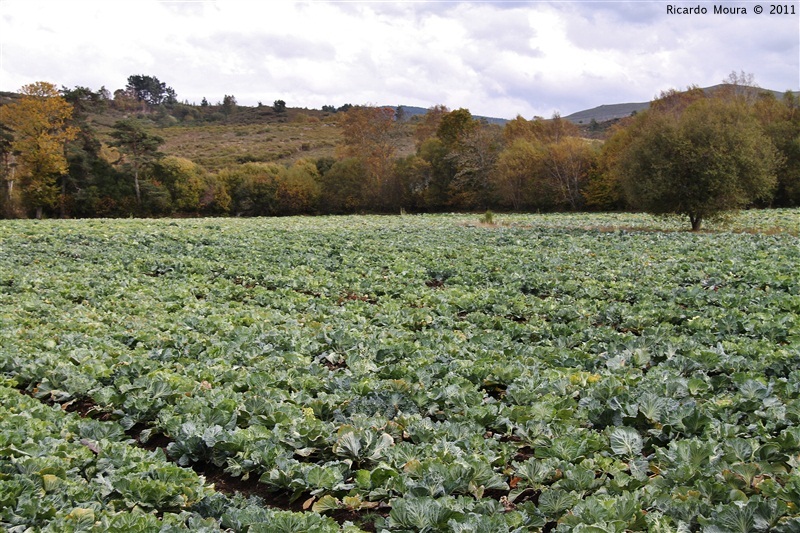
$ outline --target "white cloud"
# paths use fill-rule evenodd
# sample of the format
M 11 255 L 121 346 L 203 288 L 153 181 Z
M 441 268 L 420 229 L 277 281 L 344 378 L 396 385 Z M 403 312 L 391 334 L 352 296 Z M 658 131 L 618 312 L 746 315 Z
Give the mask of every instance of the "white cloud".
M 782 90 L 800 86 L 797 18 L 750 14 L 740 17 L 667 15 L 665 2 L 393 2 L 268 2 L 237 0 L 190 2 L 143 0 L 1 0 L 0 5 L 0 90 L 12 91 L 27 83 L 42 80 L 68 86 L 122 88 L 130 74 L 155 75 L 190 101 L 221 100 L 224 94 L 234 94 L 242 105 L 282 98 L 292 106 L 319 107 L 324 104 L 358 103 L 465 106 L 475 114 L 507 117 L 548 115 L 557 110 L 564 114 L 605 103 L 649 100 L 665 88 L 718 84 L 731 70 L 753 72 L 761 86 Z

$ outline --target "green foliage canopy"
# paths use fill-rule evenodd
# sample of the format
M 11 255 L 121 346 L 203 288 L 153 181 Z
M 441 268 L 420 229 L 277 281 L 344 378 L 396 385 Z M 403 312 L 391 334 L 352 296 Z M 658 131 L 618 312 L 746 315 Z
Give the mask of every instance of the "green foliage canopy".
M 632 127 L 631 141 L 620 158 L 622 184 L 628 201 L 632 206 L 654 214 L 675 214 L 689 217 L 693 230 L 699 229 L 703 220 L 720 216 L 728 211 L 748 206 L 757 200 L 768 199 L 776 184 L 775 170 L 778 163 L 778 153 L 748 109 L 738 101 L 705 98 L 694 101 L 681 113 L 662 112 L 654 110 L 639 114 Z
M 161 137 L 148 133 L 142 123 L 134 119 L 124 119 L 115 124 L 111 134 L 115 140 L 110 144 L 118 148 L 123 155 L 123 165 L 130 169 L 133 174 L 137 203 L 141 203 L 140 173 L 157 159 L 161 155 L 157 149 L 164 141 Z
M 174 90 L 154 76 L 140 75 L 132 75 L 128 77 L 126 90 L 132 93 L 137 100 L 153 106 L 164 104 L 171 104 L 177 102 L 177 96 Z

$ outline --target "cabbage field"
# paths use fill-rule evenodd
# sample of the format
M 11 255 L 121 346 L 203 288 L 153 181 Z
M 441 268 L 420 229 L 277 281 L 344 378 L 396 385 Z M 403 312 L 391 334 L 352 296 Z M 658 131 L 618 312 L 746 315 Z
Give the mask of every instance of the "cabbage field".
M 800 210 L 746 211 L 701 233 L 685 232 L 685 222 L 631 214 L 503 215 L 495 225 L 479 223 L 479 215 L 372 216 L 254 219 L 3 221 L 0 225 L 0 531 L 450 532 L 800 532 Z

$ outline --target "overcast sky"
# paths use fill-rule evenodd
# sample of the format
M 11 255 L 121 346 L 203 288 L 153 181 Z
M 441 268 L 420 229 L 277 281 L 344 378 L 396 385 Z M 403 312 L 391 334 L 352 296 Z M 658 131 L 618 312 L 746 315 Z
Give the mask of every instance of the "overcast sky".
M 153 76 L 175 89 L 180 100 L 198 104 L 204 96 L 214 104 L 230 93 L 242 105 L 269 104 L 281 98 L 291 107 L 319 108 L 323 105 L 363 104 L 466 107 L 474 114 L 507 118 L 550 116 L 556 111 L 564 115 L 602 104 L 649 101 L 664 89 L 718 84 L 733 71 L 752 73 L 759 86 L 781 91 L 800 88 L 800 7 L 798 0 L 784 4 L 795 9 L 796 15 L 755 14 L 756 2 L 729 2 L 722 5 L 746 7 L 747 15 L 714 15 L 712 1 L 670 2 L 677 6 L 706 6 L 708 15 L 668 15 L 666 1 L 416 2 L 165 1 L 145 0 L 0 0 L 0 91 L 16 91 L 24 84 L 45 80 L 61 86 L 120 89 L 132 73 Z

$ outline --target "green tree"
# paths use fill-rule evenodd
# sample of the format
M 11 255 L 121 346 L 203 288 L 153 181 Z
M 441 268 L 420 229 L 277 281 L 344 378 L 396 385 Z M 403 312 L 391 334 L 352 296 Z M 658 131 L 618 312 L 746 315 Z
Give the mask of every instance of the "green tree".
M 157 150 L 164 141 L 161 137 L 148 133 L 140 121 L 133 119 L 123 119 L 114 125 L 111 135 L 115 139 L 110 145 L 118 148 L 122 156 L 120 163 L 132 173 L 137 204 L 141 205 L 142 201 L 140 177 L 143 171 L 150 167 L 162 154 Z
M 338 161 L 326 172 L 320 178 L 321 189 L 320 194 L 320 207 L 323 212 L 339 214 L 353 213 L 364 207 L 363 192 L 363 182 L 365 171 L 363 160 L 353 157 L 349 157 Z
M 235 96 L 231 95 L 224 95 L 222 106 L 222 112 L 226 115 L 231 115 L 236 111 L 237 107 L 237 102 Z
M 77 138 L 67 144 L 66 152 L 69 168 L 68 175 L 62 178 L 62 183 L 67 191 L 67 206 L 69 214 L 80 217 L 117 216 L 132 214 L 134 210 L 126 209 L 133 197 L 133 186 L 121 177 L 113 166 L 104 156 L 103 152 L 108 149 L 99 141 L 93 128 L 86 121 L 80 121 Z
M 37 82 L 22 87 L 20 91 L 22 96 L 18 101 L 0 108 L 0 122 L 13 132 L 12 152 L 19 153 L 18 157 L 23 195 L 27 205 L 35 211 L 37 218 L 41 218 L 44 208 L 55 207 L 59 197 L 58 178 L 67 173 L 67 160 L 65 154 L 65 144 L 76 136 L 77 129 L 69 125 L 73 110 L 72 106 L 61 97 L 55 85 L 45 82 Z
M 76 116 L 85 114 L 92 111 L 101 111 L 107 106 L 107 102 L 103 97 L 100 92 L 93 92 L 89 87 L 76 86 L 72 90 L 63 85 L 60 92 L 65 100 L 72 105 Z
M 433 174 L 431 164 L 417 155 L 411 155 L 395 160 L 394 171 L 396 181 L 401 190 L 400 208 L 415 210 L 424 210 L 429 207 L 427 199 Z
M 285 215 L 307 214 L 312 212 L 316 206 L 322 190 L 319 181 L 320 175 L 315 164 L 307 160 L 298 160 L 280 177 L 276 193 L 277 199 L 276 214 Z
M 134 96 L 143 105 L 157 106 L 163 104 L 173 104 L 177 102 L 177 95 L 173 89 L 153 76 L 139 75 L 133 75 L 128 77 L 126 90 Z
M 699 230 L 703 220 L 719 217 L 728 211 L 744 207 L 757 200 L 769 198 L 776 184 L 777 152 L 747 107 L 737 100 L 725 100 L 717 98 L 697 98 L 678 113 L 674 108 L 662 112 L 656 107 L 638 115 L 632 126 L 631 139 L 620 158 L 622 184 L 627 200 L 632 206 L 654 214 L 673 214 L 689 217 L 693 230 Z
M 416 127 L 415 136 L 418 156 L 427 163 L 429 177 L 425 184 L 425 191 L 418 191 L 416 195 L 425 199 L 424 203 L 427 209 L 437 210 L 447 207 L 471 207 L 482 200 L 480 190 L 484 188 L 486 176 L 478 171 L 482 161 L 489 161 L 485 156 L 494 157 L 495 137 L 481 132 L 480 122 L 474 119 L 469 111 L 463 108 L 452 111 L 443 106 L 433 106 Z M 472 189 L 461 194 L 464 187 Z
M 183 213 L 190 213 L 208 215 L 216 215 L 225 214 L 230 211 L 232 201 L 228 186 L 230 182 L 231 174 L 227 169 L 217 174 L 212 174 L 208 172 L 200 165 L 188 159 L 171 155 L 159 158 L 153 167 L 153 178 L 163 185 L 169 193 L 171 210 Z M 233 180 L 237 185 L 241 183 L 241 178 Z
M 238 215 L 257 216 L 268 216 L 275 215 L 278 203 L 278 193 L 279 185 L 286 173 L 285 167 L 275 163 L 262 163 L 252 162 L 225 169 L 219 173 L 219 177 L 231 192 L 233 212 Z
M 284 113 L 286 110 L 286 102 L 283 100 L 279 99 L 274 101 L 273 106 L 273 110 L 277 113 Z
M 461 108 L 456 110 L 445 113 L 440 118 L 436 133 L 437 137 L 444 143 L 448 150 L 452 151 L 458 148 L 459 144 L 468 136 L 474 132 L 479 128 L 480 123 L 472 117 L 471 113 L 466 109 Z
M 417 154 L 429 166 L 429 177 L 424 184 L 424 191 L 420 191 L 420 195 L 424 198 L 424 207 L 429 210 L 439 210 L 448 206 L 449 202 L 450 185 L 456 172 L 453 162 L 448 156 L 449 152 L 444 143 L 437 137 L 431 137 L 420 144 Z
M 179 212 L 200 212 L 200 204 L 205 187 L 204 172 L 201 167 L 188 159 L 174 156 L 165 156 L 154 163 L 153 176 L 166 187 L 170 194 L 172 207 Z

